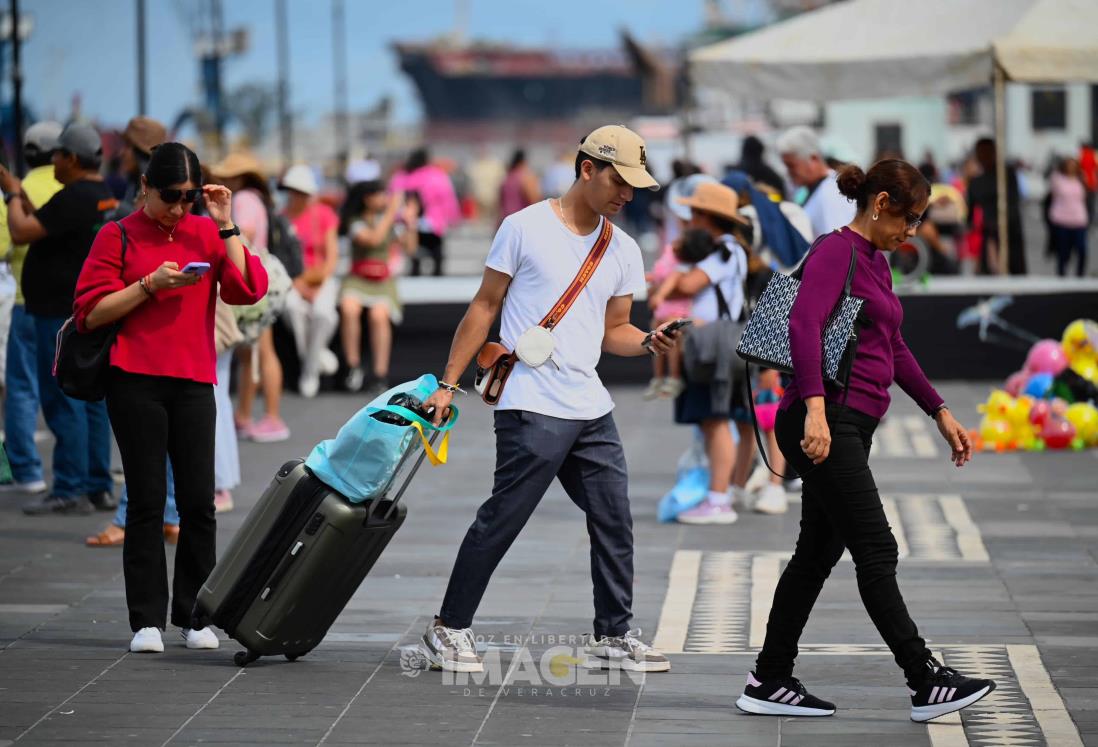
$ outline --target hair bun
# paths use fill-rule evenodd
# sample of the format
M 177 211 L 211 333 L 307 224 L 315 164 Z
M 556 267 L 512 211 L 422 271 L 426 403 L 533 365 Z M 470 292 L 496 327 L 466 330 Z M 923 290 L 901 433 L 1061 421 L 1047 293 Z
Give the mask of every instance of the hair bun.
M 857 165 L 851 164 L 842 168 L 837 175 L 837 182 L 838 188 L 841 194 L 852 200 L 858 200 L 862 195 L 864 191 L 867 179 L 866 173 Z

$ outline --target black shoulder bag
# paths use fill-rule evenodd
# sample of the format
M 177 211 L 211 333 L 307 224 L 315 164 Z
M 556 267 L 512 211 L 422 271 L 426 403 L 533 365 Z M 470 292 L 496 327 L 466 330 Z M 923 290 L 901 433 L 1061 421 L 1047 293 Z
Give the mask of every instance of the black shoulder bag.
M 121 325 L 121 320 L 84 332 L 78 330 L 75 317 L 69 316 L 57 334 L 53 372 L 63 393 L 72 398 L 90 402 L 99 401 L 105 398 L 109 375 L 111 351 Z M 121 266 L 123 269 L 127 244 L 127 233 L 121 223 L 116 222 L 121 233 Z

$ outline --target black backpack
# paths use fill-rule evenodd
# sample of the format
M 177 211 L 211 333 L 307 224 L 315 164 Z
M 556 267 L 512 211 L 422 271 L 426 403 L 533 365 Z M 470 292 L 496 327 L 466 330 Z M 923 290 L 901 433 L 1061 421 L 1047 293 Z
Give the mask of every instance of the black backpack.
M 268 251 L 282 263 L 291 278 L 297 278 L 304 273 L 303 254 L 301 244 L 289 220 L 282 214 L 268 209 Z

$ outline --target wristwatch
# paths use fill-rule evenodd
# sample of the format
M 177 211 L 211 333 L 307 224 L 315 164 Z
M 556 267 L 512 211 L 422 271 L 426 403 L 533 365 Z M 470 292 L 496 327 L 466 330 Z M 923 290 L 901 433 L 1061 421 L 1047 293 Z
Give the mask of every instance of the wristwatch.
M 232 228 L 224 229 L 219 230 L 219 237 L 224 240 L 229 238 L 232 236 L 239 236 L 241 233 L 239 227 L 234 224 Z

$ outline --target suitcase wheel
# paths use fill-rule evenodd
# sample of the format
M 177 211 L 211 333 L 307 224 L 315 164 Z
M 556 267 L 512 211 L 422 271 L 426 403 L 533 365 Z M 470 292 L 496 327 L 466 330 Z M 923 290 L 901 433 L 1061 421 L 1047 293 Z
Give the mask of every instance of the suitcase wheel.
M 260 658 L 260 655 L 249 650 L 236 652 L 233 659 L 235 665 L 239 667 L 244 667 Z

